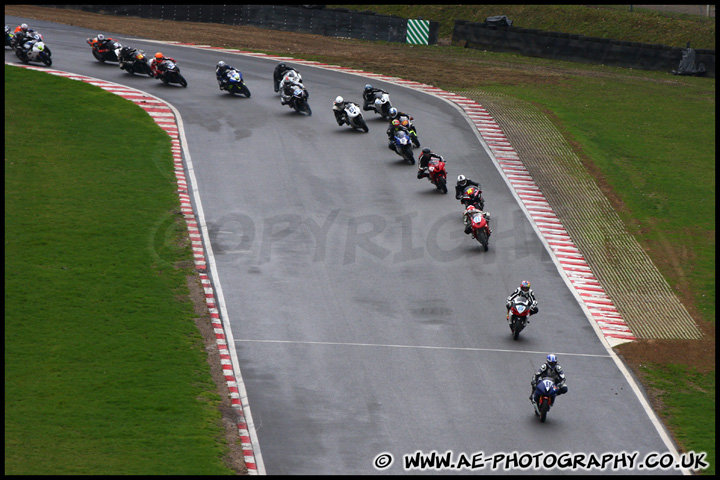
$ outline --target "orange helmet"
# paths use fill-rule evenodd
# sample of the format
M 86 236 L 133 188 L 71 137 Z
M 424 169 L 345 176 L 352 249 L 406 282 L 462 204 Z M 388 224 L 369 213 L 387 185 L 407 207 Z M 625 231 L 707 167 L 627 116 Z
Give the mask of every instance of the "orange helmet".
M 161 52 L 157 52 L 155 55 L 155 58 L 159 60 L 164 58 L 164 56 Z

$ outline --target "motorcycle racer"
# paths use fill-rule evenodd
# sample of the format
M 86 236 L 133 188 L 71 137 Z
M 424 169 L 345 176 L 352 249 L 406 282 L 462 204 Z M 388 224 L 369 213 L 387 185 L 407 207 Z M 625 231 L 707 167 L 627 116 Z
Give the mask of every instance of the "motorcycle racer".
M 346 123 L 349 124 L 345 110 L 346 105 L 353 103 L 344 100 L 342 96 L 337 96 L 333 103 L 333 111 L 337 124 L 341 126 Z
M 157 79 L 162 72 L 162 68 L 161 66 L 165 61 L 169 61 L 175 63 L 177 62 L 171 57 L 165 57 L 161 52 L 157 52 L 154 57 L 150 62 L 151 71 L 153 75 L 153 77 Z
M 463 192 L 466 187 L 471 185 L 476 186 L 482 191 L 480 184 L 472 180 L 461 174 L 457 178 L 457 182 L 455 188 L 455 197 L 459 200 L 462 196 Z
M 237 69 L 227 64 L 223 61 L 219 61 L 216 66 L 216 78 L 219 83 L 219 88 L 221 91 L 226 87 L 228 82 L 227 73 L 231 71 L 235 71 L 241 73 Z
M 463 220 L 465 227 L 465 234 L 470 234 L 472 231 L 472 224 L 470 220 L 471 216 L 477 213 L 481 213 L 486 220 L 489 233 L 488 232 L 488 237 L 492 234 L 492 230 L 489 223 L 490 221 L 490 216 L 489 212 L 480 210 L 473 205 L 469 205 L 466 209 L 463 214 Z
M 363 110 L 367 111 L 371 110 L 375 110 L 374 105 L 377 98 L 377 93 L 383 93 L 387 94 L 388 92 L 384 90 L 379 88 L 374 88 L 372 85 L 368 84 L 364 86 L 363 97 Z
M 558 396 L 567 393 L 568 389 L 566 385 L 566 378 L 561 366 L 557 364 L 557 356 L 553 354 L 549 354 L 546 358 L 546 362 L 540 366 L 539 370 L 533 375 L 531 380 L 532 392 L 530 396 L 531 403 L 537 403 L 536 388 L 537 385 L 540 380 L 545 377 L 550 377 L 554 382 L 558 388 Z
M 422 151 L 418 159 L 418 169 L 417 178 L 420 179 L 427 177 L 429 177 L 428 164 L 431 159 L 436 159 L 440 161 L 444 161 L 443 157 L 433 152 L 429 148 L 425 147 Z M 394 109 L 394 107 L 390 109 L 391 113 Z
M 395 150 L 395 143 L 394 138 L 397 132 L 401 130 L 408 131 L 405 127 L 400 124 L 399 120 L 393 120 L 390 126 L 386 131 L 389 141 L 388 149 Z
M 280 86 L 281 102 L 282 106 L 288 104 L 293 94 L 294 89 L 297 87 L 304 89 L 301 78 L 294 70 L 290 70 L 284 77 Z

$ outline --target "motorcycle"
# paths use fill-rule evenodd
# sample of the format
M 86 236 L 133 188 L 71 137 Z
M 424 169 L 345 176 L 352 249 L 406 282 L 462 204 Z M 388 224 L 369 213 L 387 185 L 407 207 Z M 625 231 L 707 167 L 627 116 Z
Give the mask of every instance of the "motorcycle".
M 540 380 L 536 386 L 534 398 L 538 399 L 533 401 L 533 405 L 536 415 L 540 417 L 540 421 L 544 423 L 546 419 L 547 414 L 554 403 L 555 398 L 558 393 L 558 388 L 552 378 L 546 377 Z
M 448 191 L 446 181 L 447 175 L 445 167 L 445 162 L 442 160 L 438 160 L 433 158 L 428 164 L 428 171 L 429 173 L 428 180 L 446 195 Z
M 478 211 L 470 215 L 471 236 L 478 241 L 483 247 L 486 252 L 488 249 L 489 236 L 490 234 L 486 219 L 482 212 Z
M 359 106 L 352 102 L 348 102 L 345 106 L 344 111 L 349 126 L 355 129 L 361 130 L 367 133 L 369 129 L 363 117 Z
M 10 28 L 6 25 L 5 26 L 5 46 L 8 47 L 14 48 L 14 35 Z
M 533 309 L 534 305 L 530 303 L 529 299 L 521 295 L 519 295 L 512 299 L 511 307 L 506 318 L 509 324 L 514 339 L 517 340 L 521 331 L 526 327 L 529 318 L 533 313 Z
M 187 87 L 187 82 L 185 78 L 181 75 L 180 70 L 176 63 L 166 60 L 161 63 L 157 67 L 160 74 L 158 78 L 160 80 L 166 85 L 173 83 L 180 84 L 183 88 Z
M 114 41 L 107 50 L 101 52 L 98 48 L 99 44 L 97 42 L 93 44 L 93 39 L 88 38 L 87 43 L 91 46 L 91 50 L 94 57 L 101 63 L 108 61 L 113 62 L 118 62 L 119 58 L 118 57 L 122 46 L 118 41 Z
M 284 71 L 280 79 L 276 85 L 275 86 L 275 92 L 281 93 L 282 89 L 283 81 L 286 76 L 288 76 L 288 73 L 293 72 L 295 73 L 295 79 L 297 83 L 302 83 L 302 77 L 300 73 L 293 69 L 289 69 Z
M 482 191 L 478 187 L 473 185 L 469 185 L 463 189 L 460 199 L 461 204 L 465 206 L 473 205 L 480 210 L 484 210 L 484 199 L 482 196 Z
M 394 142 L 393 146 L 396 153 L 402 157 L 411 164 L 415 164 L 415 160 L 413 154 L 411 140 L 407 132 L 403 129 L 399 129 L 394 135 Z
M 142 74 L 146 74 L 151 77 L 153 76 L 151 68 L 143 51 L 127 47 L 122 47 L 118 55 L 118 62 L 119 68 L 126 71 L 131 74 L 139 73 Z
M 35 62 L 41 62 L 50 67 L 52 64 L 51 53 L 49 48 L 45 46 L 44 42 L 41 40 L 35 40 L 25 43 L 25 45 L 18 45 L 15 49 L 16 56 L 20 59 L 21 62 L 26 64 L 32 61 Z
M 381 115 L 385 119 L 389 119 L 389 111 L 392 106 L 390 101 L 389 94 L 383 92 L 380 97 L 376 98 L 372 106 L 376 113 Z
M 311 109 L 308 103 L 308 94 L 306 89 L 298 86 L 294 86 L 293 93 L 288 104 L 294 110 L 299 113 L 308 115 L 308 116 L 312 115 Z
M 242 94 L 248 97 L 252 96 L 248 88 L 245 84 L 241 73 L 235 70 L 231 70 L 226 73 L 226 83 L 221 87 L 226 91 L 233 95 Z
M 416 148 L 420 147 L 420 143 L 417 135 L 415 126 L 411 123 L 409 118 L 403 115 L 399 119 L 401 125 L 407 129 L 413 144 Z

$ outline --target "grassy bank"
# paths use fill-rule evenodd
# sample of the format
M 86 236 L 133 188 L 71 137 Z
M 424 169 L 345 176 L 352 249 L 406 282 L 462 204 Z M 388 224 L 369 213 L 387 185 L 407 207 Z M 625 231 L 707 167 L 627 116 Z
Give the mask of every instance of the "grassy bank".
M 188 245 L 176 193 L 169 137 L 139 108 L 117 96 L 84 83 L 9 66 L 5 67 L 5 474 L 229 474 L 222 460 L 226 450 L 217 404 L 219 400 L 188 296 L 186 277 L 192 273 L 192 255 Z M 36 94 L 27 95 L 28 84 Z
M 595 6 L 569 5 L 419 5 L 327 5 L 332 8 L 344 8 L 362 11 L 371 11 L 386 15 L 394 15 L 405 18 L 421 18 L 439 22 L 439 38 L 451 38 L 455 20 L 459 19 L 474 22 L 483 22 L 487 17 L 505 15 L 512 20 L 515 27 L 578 34 L 586 36 L 653 44 L 659 44 L 684 48 L 688 40 L 696 49 L 715 49 L 715 18 L 638 9 L 631 12 L 627 6 L 599 5 Z

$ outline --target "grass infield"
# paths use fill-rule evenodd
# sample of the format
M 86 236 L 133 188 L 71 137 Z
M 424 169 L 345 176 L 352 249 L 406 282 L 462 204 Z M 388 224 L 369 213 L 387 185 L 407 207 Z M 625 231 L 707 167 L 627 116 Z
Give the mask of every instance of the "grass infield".
M 188 296 L 186 276 L 191 274 L 192 257 L 176 191 L 169 137 L 142 109 L 117 96 L 87 84 L 21 68 L 5 66 L 5 474 L 189 474 L 204 475 L 233 473 L 221 460 L 227 449 L 217 406 L 219 399 Z

